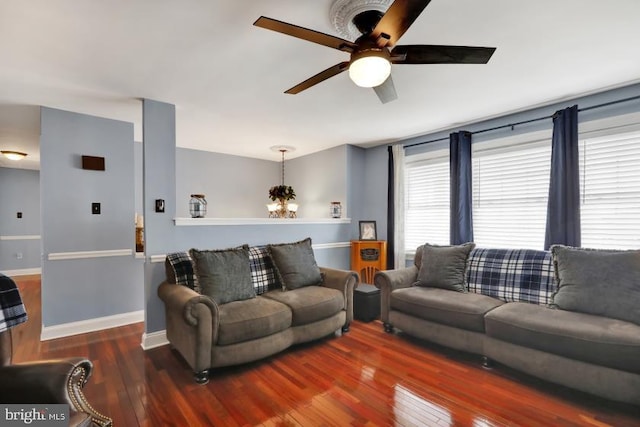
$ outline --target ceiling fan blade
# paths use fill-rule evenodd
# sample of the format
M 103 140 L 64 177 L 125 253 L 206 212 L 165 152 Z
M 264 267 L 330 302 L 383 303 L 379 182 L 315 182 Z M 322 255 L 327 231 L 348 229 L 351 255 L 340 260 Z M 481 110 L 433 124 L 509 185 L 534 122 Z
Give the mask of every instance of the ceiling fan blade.
M 397 45 L 391 52 L 391 62 L 397 64 L 486 64 L 493 54 L 496 48 L 490 47 L 477 47 L 457 46 L 435 45 Z
M 390 47 L 395 45 L 400 37 L 404 34 L 417 18 L 430 2 L 432 0 L 395 0 L 373 30 L 370 37 L 374 39 L 380 47 Z
M 350 53 L 357 49 L 357 45 L 347 40 L 291 24 L 262 16 L 255 21 L 253 25 L 288 35 L 305 40 Z
M 349 67 L 349 62 L 345 61 L 335 65 L 317 74 L 284 92 L 290 94 L 296 94 L 307 89 L 348 69 Z
M 382 103 L 385 104 L 389 102 L 393 101 L 397 99 L 397 95 L 393 81 L 390 74 L 389 77 L 380 85 L 373 88 L 376 94 L 379 98 Z

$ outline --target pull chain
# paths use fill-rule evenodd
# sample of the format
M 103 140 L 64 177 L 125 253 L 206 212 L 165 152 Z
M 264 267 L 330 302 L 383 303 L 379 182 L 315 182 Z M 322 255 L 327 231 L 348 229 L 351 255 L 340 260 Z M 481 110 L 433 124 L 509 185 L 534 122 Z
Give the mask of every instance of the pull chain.
M 285 163 L 284 158 L 286 150 L 281 149 L 281 155 L 282 161 L 281 159 L 282 167 L 282 181 L 281 183 L 283 187 L 285 184 Z

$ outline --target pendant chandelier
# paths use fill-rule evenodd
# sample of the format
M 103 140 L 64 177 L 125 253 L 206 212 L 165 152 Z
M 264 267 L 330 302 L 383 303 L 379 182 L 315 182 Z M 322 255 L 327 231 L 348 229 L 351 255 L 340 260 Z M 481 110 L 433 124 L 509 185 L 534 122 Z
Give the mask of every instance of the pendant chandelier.
M 271 199 L 272 203 L 267 204 L 270 219 L 271 218 L 296 218 L 297 216 L 298 205 L 290 200 L 295 200 L 296 195 L 294 190 L 292 187 L 285 184 L 285 153 L 296 150 L 294 147 L 286 146 L 275 146 L 270 148 L 281 153 L 281 181 L 280 185 L 272 186 L 269 190 L 269 198 Z

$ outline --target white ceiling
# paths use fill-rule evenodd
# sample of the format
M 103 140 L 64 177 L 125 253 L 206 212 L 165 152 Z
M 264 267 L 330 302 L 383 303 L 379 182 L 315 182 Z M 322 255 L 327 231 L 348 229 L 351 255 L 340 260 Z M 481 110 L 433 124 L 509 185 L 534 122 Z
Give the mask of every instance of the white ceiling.
M 283 91 L 332 65 L 348 59 L 345 53 L 252 26 L 260 14 L 334 35 L 328 14 L 333 0 L 265 0 L 257 2 L 222 0 L 1 0 L 0 5 L 0 108 L 0 147 L 4 149 L 20 149 L 37 150 L 38 129 L 24 129 L 26 123 L 33 123 L 33 109 L 15 107 L 40 105 L 134 122 L 137 140 L 141 141 L 141 97 L 177 105 L 177 146 L 273 160 L 280 156 L 269 148 L 277 144 L 297 147 L 291 158 L 347 143 L 365 146 L 381 144 L 585 94 L 640 81 L 640 0 L 547 0 L 527 1 L 499 0 L 434 0 L 401 39 L 399 44 L 443 44 L 489 46 L 498 48 L 488 65 L 394 65 L 392 73 L 399 100 L 382 105 L 372 90 L 355 87 L 346 72 L 297 95 L 285 95 Z M 22 131 L 12 129 L 14 123 L 23 125 Z M 21 112 L 29 116 L 23 120 L 15 118 Z

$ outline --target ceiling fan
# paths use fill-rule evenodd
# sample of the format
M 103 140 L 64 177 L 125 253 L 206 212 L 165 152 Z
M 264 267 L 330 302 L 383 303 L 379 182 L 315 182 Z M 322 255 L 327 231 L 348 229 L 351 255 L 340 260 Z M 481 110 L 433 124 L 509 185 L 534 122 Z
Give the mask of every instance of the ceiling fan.
M 360 87 L 372 87 L 383 104 L 397 99 L 397 94 L 390 73 L 392 64 L 487 64 L 496 48 L 484 47 L 450 46 L 438 45 L 396 45 L 397 41 L 408 29 L 432 0 L 395 0 L 385 13 L 375 10 L 369 10 L 359 13 L 353 18 L 353 22 L 362 35 L 354 42 L 306 28 L 262 16 L 255 21 L 254 25 L 336 49 L 350 54 L 350 60 L 334 65 L 284 92 L 296 94 L 313 86 L 348 69 L 350 77 Z

